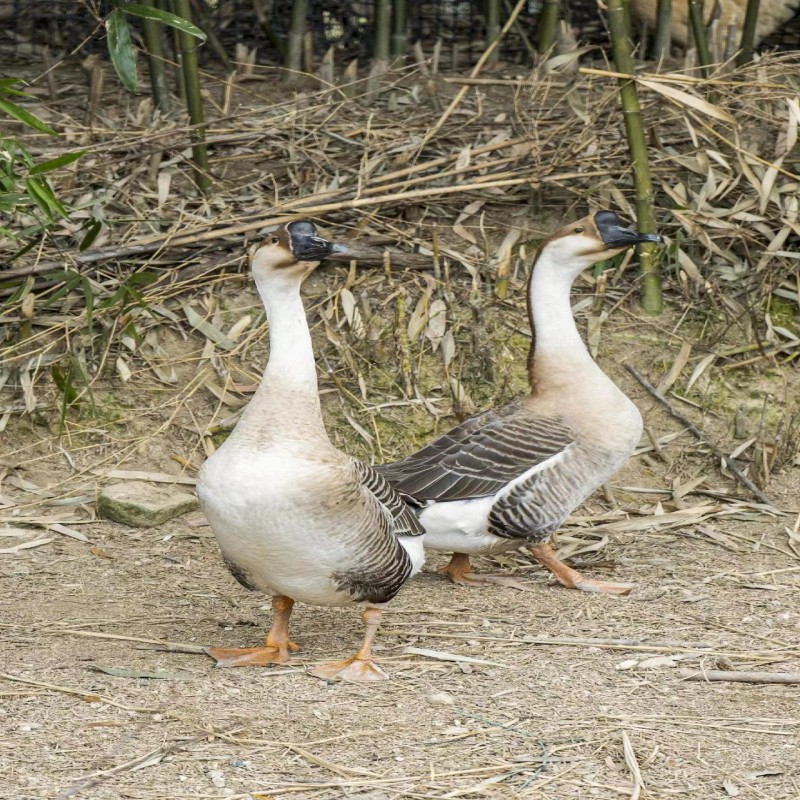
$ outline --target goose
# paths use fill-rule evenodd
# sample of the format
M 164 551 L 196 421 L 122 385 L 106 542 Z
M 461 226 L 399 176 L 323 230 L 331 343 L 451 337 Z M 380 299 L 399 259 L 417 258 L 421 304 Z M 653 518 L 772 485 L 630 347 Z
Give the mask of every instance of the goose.
M 273 622 L 263 647 L 245 649 L 216 647 L 206 650 L 219 667 L 260 666 L 285 663 L 298 647 L 289 637 L 289 619 L 295 602 L 331 607 L 361 606 L 365 632 L 363 644 L 352 658 L 311 670 L 316 677 L 358 682 L 388 679 L 386 673 L 374 661 L 371 650 L 384 606 L 423 565 L 422 527 L 413 511 L 375 470 L 333 447 L 322 420 L 312 342 L 300 292 L 301 284 L 323 258 L 347 259 L 347 249 L 319 237 L 312 222 L 298 220 L 286 223 L 267 236 L 252 258 L 252 273 L 268 319 L 270 355 L 259 386 L 228 439 L 205 461 L 198 476 L 197 493 L 227 566 L 239 584 L 272 595 Z
M 438 570 L 460 585 L 477 586 L 493 583 L 525 588 L 511 576 L 472 573 L 469 556 L 497 553 L 523 546 L 567 588 L 624 595 L 634 586 L 587 578 L 558 559 L 548 540 L 570 513 L 622 466 L 639 442 L 643 423 L 638 409 L 593 360 L 579 334 L 570 308 L 570 289 L 577 276 L 585 269 L 636 244 L 662 241 L 660 236 L 628 230 L 613 211 L 596 212 L 557 231 L 541 244 L 528 283 L 528 309 L 533 337 L 528 358 L 529 394 L 502 406 L 479 413 L 402 460 L 379 466 L 380 473 L 416 508 L 425 530 L 424 545 L 428 549 L 453 553 L 450 563 Z

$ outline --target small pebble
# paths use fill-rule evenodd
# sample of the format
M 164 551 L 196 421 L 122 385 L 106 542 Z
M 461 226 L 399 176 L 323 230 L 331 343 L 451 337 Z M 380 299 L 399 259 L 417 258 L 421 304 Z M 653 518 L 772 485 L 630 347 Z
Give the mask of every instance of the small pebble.
M 218 769 L 212 769 L 207 772 L 206 775 L 214 786 L 218 788 L 224 788 L 226 782 L 224 773 Z
M 448 706 L 454 705 L 455 701 L 451 695 L 445 692 L 436 692 L 429 695 L 427 699 L 431 705 Z

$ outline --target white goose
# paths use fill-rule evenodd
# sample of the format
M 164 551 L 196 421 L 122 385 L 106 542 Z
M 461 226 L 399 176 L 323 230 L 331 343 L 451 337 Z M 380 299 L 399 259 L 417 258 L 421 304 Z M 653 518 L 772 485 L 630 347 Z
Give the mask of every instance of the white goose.
M 351 659 L 311 670 L 317 677 L 362 681 L 380 680 L 388 677 L 372 658 L 371 646 L 381 617 L 380 609 L 423 564 L 422 529 L 415 515 L 381 475 L 368 466 L 333 447 L 322 422 L 312 342 L 300 294 L 301 283 L 323 258 L 348 252 L 318 236 L 311 222 L 294 220 L 267 237 L 252 259 L 252 270 L 269 322 L 270 354 L 261 382 L 232 434 L 201 468 L 196 490 L 229 569 L 241 584 L 273 596 L 273 623 L 263 647 L 247 649 L 213 648 L 207 651 L 221 667 L 254 666 L 286 662 L 297 646 L 288 637 L 288 621 L 295 601 L 322 606 L 362 606 L 366 632 L 362 647 Z
M 580 337 L 570 307 L 570 286 L 584 269 L 640 242 L 661 242 L 660 236 L 638 233 L 623 227 L 615 212 L 600 211 L 559 230 L 542 244 L 530 275 L 528 302 L 533 337 L 528 360 L 530 395 L 476 415 L 408 457 L 377 468 L 400 493 L 419 506 L 419 517 L 425 528 L 424 546 L 433 550 L 453 552 L 451 562 L 440 570 L 457 583 L 471 586 L 489 583 L 522 586 L 509 576 L 474 574 L 470 568 L 469 556 L 496 553 L 526 545 L 534 557 L 551 570 L 561 585 L 586 591 L 628 594 L 633 585 L 587 579 L 558 559 L 547 540 L 573 510 L 622 466 L 639 442 L 643 424 L 637 408 L 594 362 Z

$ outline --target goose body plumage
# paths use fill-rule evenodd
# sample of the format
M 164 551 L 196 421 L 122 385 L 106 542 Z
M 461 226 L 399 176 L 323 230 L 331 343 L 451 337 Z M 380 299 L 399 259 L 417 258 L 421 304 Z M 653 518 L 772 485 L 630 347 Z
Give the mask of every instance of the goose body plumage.
M 623 465 L 639 442 L 643 422 L 637 408 L 591 358 L 575 326 L 569 299 L 571 283 L 583 269 L 638 241 L 658 240 L 623 228 L 613 212 L 600 212 L 561 230 L 543 244 L 533 268 L 529 286 L 529 307 L 534 338 L 529 358 L 530 394 L 504 405 L 477 414 L 404 459 L 378 468 L 394 487 L 416 505 L 425 531 L 425 548 L 455 553 L 462 561 L 445 569 L 456 582 L 471 584 L 482 582 L 516 582 L 465 572 L 468 556 L 496 553 L 529 544 L 535 556 L 548 565 L 563 583 L 593 591 L 628 592 L 629 586 L 585 580 L 557 560 L 546 544 L 549 536 L 563 524 L 564 519 Z
M 329 440 L 322 419 L 311 339 L 300 294 L 302 280 L 332 248 L 307 221 L 287 223 L 254 254 L 253 273 L 267 313 L 270 337 L 270 355 L 261 383 L 230 436 L 204 464 L 198 476 L 197 493 L 229 570 L 244 587 L 273 595 L 274 623 L 264 647 L 246 650 L 212 648 L 209 652 L 222 667 L 283 663 L 296 645 L 288 640 L 288 622 L 294 600 L 318 606 L 362 606 L 368 634 L 360 651 L 350 660 L 313 671 L 318 676 L 370 681 L 387 677 L 373 662 L 369 648 L 380 618 L 380 609 L 423 564 L 422 524 L 396 491 L 372 468 L 336 449 Z

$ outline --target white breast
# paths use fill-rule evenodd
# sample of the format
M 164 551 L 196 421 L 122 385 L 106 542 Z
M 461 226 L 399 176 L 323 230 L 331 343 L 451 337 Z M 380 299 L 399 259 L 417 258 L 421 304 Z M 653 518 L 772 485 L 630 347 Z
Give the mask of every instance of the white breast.
M 253 586 L 267 593 L 283 594 L 305 603 L 327 606 L 347 605 L 352 602 L 348 594 L 337 589 L 331 576 L 348 562 L 349 548 L 337 537 L 336 520 L 320 505 L 309 501 L 321 478 L 330 477 L 325 466 L 294 457 L 291 453 L 276 450 L 249 453 L 244 459 L 240 450 L 230 456 L 222 448 L 205 463 L 198 480 L 197 491 L 204 510 L 225 557 L 235 563 Z

